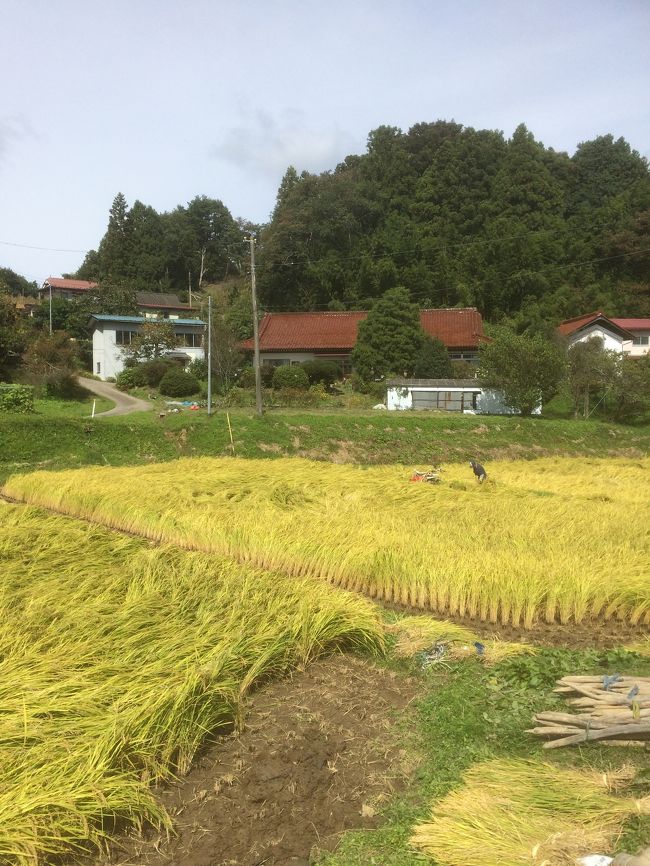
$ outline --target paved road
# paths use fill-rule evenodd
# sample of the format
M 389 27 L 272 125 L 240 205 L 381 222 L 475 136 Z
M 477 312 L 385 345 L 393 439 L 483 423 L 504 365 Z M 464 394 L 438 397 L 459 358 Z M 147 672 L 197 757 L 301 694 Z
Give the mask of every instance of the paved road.
M 116 403 L 115 408 L 95 415 L 96 418 L 128 414 L 141 411 L 149 411 L 153 405 L 146 401 L 131 396 L 118 390 L 113 384 L 83 377 L 79 377 L 79 381 L 82 386 L 96 395 L 106 398 Z

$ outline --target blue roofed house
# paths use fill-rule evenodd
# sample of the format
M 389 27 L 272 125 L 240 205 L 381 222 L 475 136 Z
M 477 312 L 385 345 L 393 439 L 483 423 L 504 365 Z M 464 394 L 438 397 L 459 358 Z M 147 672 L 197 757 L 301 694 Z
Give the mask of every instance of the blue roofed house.
M 116 377 L 124 368 L 124 348 L 129 346 L 133 337 L 139 333 L 144 323 L 152 320 L 147 316 L 134 316 L 104 315 L 96 314 L 91 317 L 93 332 L 93 373 L 103 380 Z M 177 340 L 177 344 L 174 350 L 165 353 L 165 357 L 169 357 L 185 365 L 196 359 L 203 359 L 205 355 L 204 346 L 205 322 L 199 319 L 171 318 L 165 320 L 173 327 Z

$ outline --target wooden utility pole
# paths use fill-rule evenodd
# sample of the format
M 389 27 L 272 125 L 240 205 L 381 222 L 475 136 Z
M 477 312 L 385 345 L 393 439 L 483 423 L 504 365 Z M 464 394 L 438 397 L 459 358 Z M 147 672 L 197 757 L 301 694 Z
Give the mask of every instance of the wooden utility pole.
M 256 410 L 258 415 L 263 415 L 260 360 L 258 319 L 257 304 L 255 262 L 255 247 L 256 239 L 252 234 L 243 242 L 248 242 L 250 246 L 251 266 L 251 284 L 252 300 L 253 322 L 254 364 L 256 399 Z
M 188 271 L 188 281 L 189 299 L 189 303 L 190 309 L 192 306 L 192 292 L 191 275 L 191 271 L 192 270 Z
M 208 314 L 207 331 L 208 353 L 207 376 L 207 413 L 209 417 L 212 413 L 212 296 L 208 295 Z

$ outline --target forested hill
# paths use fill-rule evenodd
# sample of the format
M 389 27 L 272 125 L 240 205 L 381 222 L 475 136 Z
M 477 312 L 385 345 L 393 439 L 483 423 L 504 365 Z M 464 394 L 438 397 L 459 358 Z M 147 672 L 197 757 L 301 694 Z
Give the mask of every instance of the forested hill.
M 363 308 L 393 285 L 405 285 L 420 306 L 475 305 L 492 322 L 510 318 L 519 329 L 538 330 L 562 318 L 599 308 L 617 315 L 650 315 L 650 176 L 647 162 L 623 140 L 608 135 L 580 144 L 572 157 L 542 146 L 522 124 L 508 140 L 501 132 L 466 128 L 453 122 L 419 123 L 406 132 L 383 126 L 369 134 L 367 154 L 349 157 L 333 171 L 315 175 L 289 168 L 282 182 L 273 215 L 261 238 L 259 283 L 262 302 L 269 310 Z
M 267 310 L 364 309 L 389 288 L 403 284 L 420 306 L 476 306 L 490 322 L 508 320 L 519 330 L 546 330 L 565 317 L 598 309 L 621 316 L 650 315 L 650 175 L 647 162 L 623 140 L 608 135 L 580 144 L 572 157 L 542 146 L 522 124 L 508 140 L 501 132 L 466 128 L 452 121 L 416 124 L 406 133 L 386 125 L 369 134 L 367 154 L 349 156 L 333 170 L 318 175 L 287 169 L 270 222 L 260 233 L 258 282 L 261 304 Z M 96 252 L 92 250 L 77 273 L 78 278 L 127 282 L 132 289 L 180 290 L 203 281 L 217 282 L 232 273 L 249 273 L 244 231 L 255 227 L 233 217 L 223 202 L 202 195 L 166 214 L 137 201 L 130 207 L 120 193 L 111 206 L 108 228 Z

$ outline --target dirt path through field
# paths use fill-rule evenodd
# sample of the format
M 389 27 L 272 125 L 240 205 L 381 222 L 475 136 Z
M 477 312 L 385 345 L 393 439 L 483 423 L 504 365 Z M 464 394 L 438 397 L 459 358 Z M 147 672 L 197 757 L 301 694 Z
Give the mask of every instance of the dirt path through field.
M 205 752 L 183 782 L 164 791 L 161 798 L 175 821 L 178 836 L 169 841 L 157 835 L 145 841 L 126 840 L 118 851 L 94 863 L 141 866 L 307 866 L 313 849 L 332 850 L 344 829 L 377 827 L 376 810 L 413 769 L 400 742 L 397 719 L 415 696 L 417 682 L 346 656 L 337 656 L 316 663 L 287 680 L 266 686 L 251 698 L 244 732 L 220 739 Z

